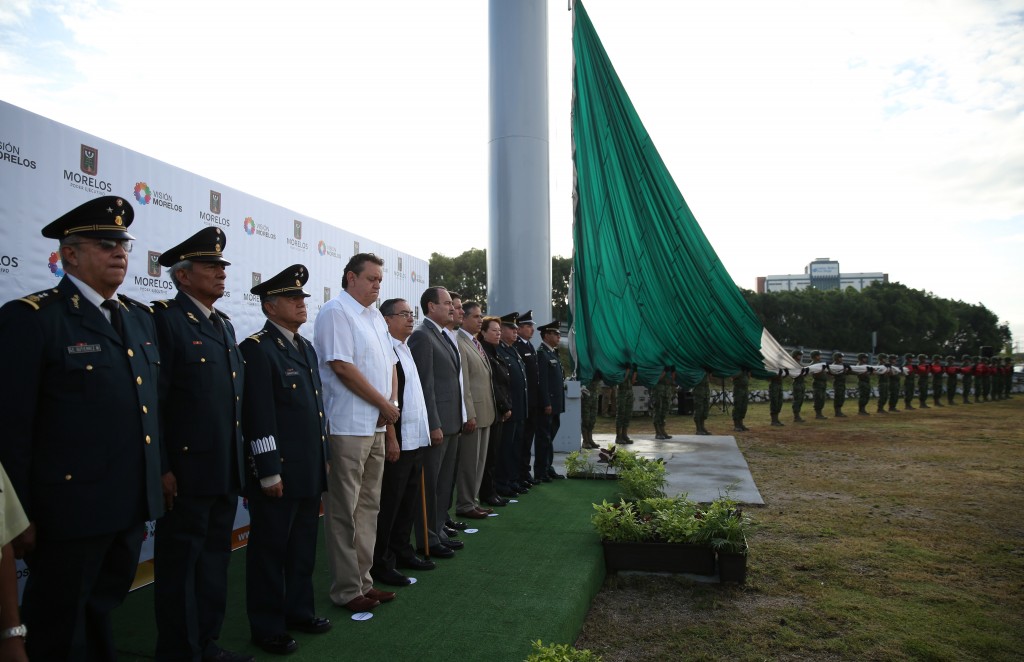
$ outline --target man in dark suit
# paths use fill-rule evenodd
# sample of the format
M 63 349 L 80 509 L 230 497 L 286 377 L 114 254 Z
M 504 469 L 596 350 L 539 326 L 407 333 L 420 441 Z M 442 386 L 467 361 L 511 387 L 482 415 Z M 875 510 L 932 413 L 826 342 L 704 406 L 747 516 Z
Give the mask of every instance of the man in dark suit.
M 539 389 L 540 408 L 535 446 L 534 469 L 534 480 L 549 482 L 553 479 L 565 477 L 556 472 L 553 466 L 553 441 L 560 427 L 560 415 L 565 409 L 564 374 L 557 350 L 560 338 L 559 322 L 553 321 L 538 328 L 541 334 L 541 343 L 538 349 Z
M 225 292 L 225 236 L 219 228 L 207 227 L 160 255 L 159 264 L 170 268 L 170 278 L 179 291 L 174 300 L 156 302 L 156 325 L 159 336 L 161 363 L 160 386 L 163 489 L 170 502 L 167 513 L 157 524 L 154 561 L 156 618 L 158 631 L 156 659 L 251 660 L 251 656 L 235 654 L 216 645 L 225 615 L 232 528 L 239 494 L 245 480 L 243 444 L 241 426 L 244 365 L 235 340 L 235 332 L 227 316 L 212 308 Z
M 537 451 L 534 447 L 541 414 L 539 374 L 539 368 L 537 352 L 531 341 L 536 330 L 531 309 L 526 312 L 519 316 L 517 322 L 517 335 L 514 347 L 521 357 L 525 370 L 528 402 L 525 418 L 522 423 L 520 434 L 519 465 L 516 479 L 520 487 L 528 488 L 533 485 L 541 483 L 540 479 L 534 479 L 530 473 L 531 448 L 536 456 Z
M 267 321 L 262 329 L 242 342 L 239 347 L 246 362 L 242 426 L 250 472 L 245 490 L 248 499 L 250 527 L 246 553 L 246 604 L 253 641 L 265 651 L 281 655 L 296 651 L 298 643 L 285 631 L 289 629 L 315 634 L 327 632 L 331 627 L 330 621 L 314 614 L 313 574 L 316 555 L 321 495 L 326 489 L 326 430 L 317 357 L 311 343 L 297 333 L 307 318 L 305 282 L 309 279 L 306 267 L 297 263 L 249 290 L 259 297 Z
M 161 516 L 164 508 L 160 486 L 160 441 L 157 388 L 160 362 L 151 308 L 115 293 L 125 278 L 132 237 L 126 230 L 133 220 L 132 206 L 117 196 L 103 196 L 80 205 L 43 228 L 43 237 L 60 240 L 61 264 L 66 274 L 55 287 L 8 303 L 0 311 L 0 340 L 5 348 L 6 378 L 0 386 L 0 428 L 3 432 L 0 457 L 31 524 L 12 542 L 16 556 L 25 558 L 31 573 L 25 589 L 22 614 L 31 636 L 26 637 L 28 655 L 32 660 L 115 659 L 110 612 L 123 601 L 135 576 L 146 521 Z
M 455 477 L 458 436 L 463 427 L 463 397 L 460 384 L 461 360 L 457 347 L 444 329 L 455 318 L 451 297 L 445 288 L 435 286 L 426 289 L 421 297 L 421 309 L 426 316 L 409 338 L 408 343 L 419 373 L 427 410 L 431 444 L 424 459 L 425 485 L 427 508 L 427 531 L 423 532 L 423 525 L 417 520 L 417 542 L 431 558 L 452 558 L 455 550 L 464 547 L 462 542 L 450 537 L 444 530 Z M 424 535 L 429 545 L 424 547 Z

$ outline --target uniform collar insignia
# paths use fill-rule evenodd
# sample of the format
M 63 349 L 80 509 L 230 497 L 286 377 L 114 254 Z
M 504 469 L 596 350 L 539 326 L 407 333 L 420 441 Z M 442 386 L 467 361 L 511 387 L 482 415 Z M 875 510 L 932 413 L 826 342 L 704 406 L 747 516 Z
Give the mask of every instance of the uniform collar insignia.
M 190 311 L 188 312 L 187 313 L 187 317 L 194 323 L 199 325 L 199 321 L 191 311 Z
M 74 308 L 79 309 L 80 296 L 78 294 L 74 294 L 71 298 L 72 303 Z

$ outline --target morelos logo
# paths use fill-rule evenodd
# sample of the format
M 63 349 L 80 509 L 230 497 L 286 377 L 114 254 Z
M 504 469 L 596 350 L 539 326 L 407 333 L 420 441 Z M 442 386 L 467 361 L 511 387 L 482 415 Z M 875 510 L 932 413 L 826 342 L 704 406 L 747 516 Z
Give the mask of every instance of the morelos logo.
M 252 217 L 246 217 L 243 226 L 246 234 L 250 235 L 254 234 L 256 230 L 256 226 L 255 222 Z
M 161 273 L 160 269 L 159 258 L 162 254 L 160 252 L 148 251 L 148 255 L 147 272 L 150 277 L 159 277 Z
M 143 205 L 148 205 L 152 199 L 152 194 L 151 190 L 146 182 L 137 182 L 134 189 L 134 194 L 137 201 L 138 202 Z
M 326 286 L 322 289 L 324 289 L 324 301 L 325 303 L 331 299 L 331 288 Z
M 302 220 L 294 220 L 293 232 L 293 236 L 295 240 L 302 240 Z
M 252 276 L 252 283 L 251 287 L 255 287 L 261 284 L 262 281 L 260 272 L 251 272 Z
M 208 224 L 230 227 L 231 223 L 229 219 L 220 216 L 222 207 L 222 197 L 220 192 L 209 190 L 209 212 L 200 211 L 199 214 L 201 220 Z
M 322 256 L 328 256 L 340 259 L 340 254 L 339 256 L 337 249 L 333 246 L 328 244 L 323 240 L 319 240 L 317 247 L 318 253 Z
M 61 265 L 59 255 L 57 252 L 51 252 L 49 258 L 48 265 L 49 269 L 54 276 L 58 278 L 61 278 L 65 275 Z
M 37 166 L 35 160 L 23 159 L 21 156 L 21 150 L 19 146 L 7 141 L 0 141 L 0 161 L 6 161 L 14 165 L 19 165 L 31 169 L 36 169 Z
M 87 175 L 94 176 L 98 175 L 98 149 L 82 144 L 80 152 L 80 170 Z
M 322 256 L 326 254 L 326 243 L 322 240 L 320 240 L 317 245 L 317 249 L 319 254 Z
M 286 243 L 291 247 L 296 249 L 305 251 L 308 250 L 308 244 L 302 241 L 302 221 L 294 218 L 293 223 L 293 238 L 286 238 Z

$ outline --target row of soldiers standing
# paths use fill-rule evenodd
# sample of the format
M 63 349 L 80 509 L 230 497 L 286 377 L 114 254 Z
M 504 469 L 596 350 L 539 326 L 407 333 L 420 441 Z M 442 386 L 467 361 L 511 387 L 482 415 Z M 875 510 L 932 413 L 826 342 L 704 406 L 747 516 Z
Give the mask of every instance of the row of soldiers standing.
M 842 352 L 835 352 L 827 370 L 812 371 L 808 367 L 793 377 L 793 413 L 795 422 L 803 422 L 800 412 L 806 391 L 805 379 L 810 375 L 812 379 L 812 399 L 816 419 L 826 419 L 822 412 L 825 406 L 828 377 L 832 376 L 834 417 L 845 417 L 842 410 L 847 394 L 847 377 L 854 373 L 857 379 L 858 415 L 869 415 L 867 408 L 873 394 L 870 378 L 877 376 L 878 390 L 877 413 L 895 412 L 902 395 L 905 410 L 914 410 L 913 402 L 916 394 L 919 408 L 928 409 L 929 391 L 935 406 L 943 406 L 943 396 L 947 405 L 955 405 L 959 380 L 962 404 L 969 404 L 1010 398 L 1014 362 L 1009 358 L 963 355 L 958 365 L 955 356 L 927 355 L 919 354 L 915 362 L 913 353 L 906 354 L 901 361 L 898 355 L 878 354 L 877 365 L 868 365 L 868 354 L 860 353 L 855 366 L 844 365 Z M 770 408 L 773 425 L 780 425 L 782 372 L 770 381 Z M 811 352 L 811 366 L 822 365 L 819 351 Z M 799 362 L 802 358 L 802 352 L 798 350 L 791 355 Z M 776 382 L 779 386 L 777 397 L 771 393 Z

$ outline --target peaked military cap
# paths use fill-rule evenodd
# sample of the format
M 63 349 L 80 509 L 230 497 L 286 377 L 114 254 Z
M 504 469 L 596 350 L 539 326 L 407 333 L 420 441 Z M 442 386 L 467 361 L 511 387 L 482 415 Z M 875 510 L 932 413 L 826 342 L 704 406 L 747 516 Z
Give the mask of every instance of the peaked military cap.
M 810 355 L 813 360 L 816 357 L 820 357 L 821 355 L 820 351 L 814 350 L 816 351 L 812 351 Z
M 226 235 L 217 227 L 205 227 L 178 245 L 163 252 L 159 259 L 159 264 L 166 267 L 170 267 L 179 262 L 186 260 L 197 262 L 213 262 L 227 266 L 232 264 L 223 258 L 223 250 L 226 244 Z
M 535 325 L 533 318 L 533 314 L 532 309 L 518 316 L 518 324 L 521 325 L 529 324 L 530 325 Z
M 837 351 L 832 354 L 832 356 L 833 360 L 838 359 L 840 359 L 844 357 L 843 353 Z
M 914 356 L 912 353 L 908 353 L 903 357 L 908 361 L 913 360 Z
M 972 361 L 973 357 L 969 354 L 964 354 L 961 358 L 962 361 Z
M 261 297 L 276 296 L 298 296 L 307 297 L 312 296 L 302 288 L 308 280 L 309 274 L 305 266 L 301 264 L 295 264 L 285 269 L 276 275 L 251 288 L 250 293 Z
M 518 328 L 517 320 L 519 316 L 518 312 L 512 312 L 505 315 L 501 316 L 501 322 L 503 326 L 507 326 L 513 328 Z
M 541 334 L 551 331 L 552 332 L 560 333 L 560 326 L 559 321 L 555 320 L 545 324 L 537 327 Z
M 797 349 L 799 350 L 794 350 L 791 354 L 792 358 L 802 357 L 803 353 L 802 350 Z
M 889 358 L 887 354 L 883 353 L 879 353 L 877 357 L 878 362 L 879 361 L 883 361 L 888 359 Z
M 860 360 L 867 360 L 869 356 L 865 353 L 859 353 L 857 357 L 859 361 Z
M 932 357 L 932 360 L 935 361 L 940 361 L 942 360 L 942 356 L 938 354 L 934 354 Z
M 925 361 L 928 359 L 927 355 L 922 353 L 923 354 L 919 354 L 917 358 L 918 358 L 919 361 Z
M 956 361 L 956 357 L 952 355 L 948 355 L 945 359 L 949 362 L 954 362 Z
M 102 196 L 86 202 L 69 211 L 47 225 L 41 230 L 42 236 L 53 239 L 61 239 L 74 234 L 97 238 L 122 239 L 136 239 L 125 230 L 134 221 L 134 210 L 128 202 L 118 196 Z

